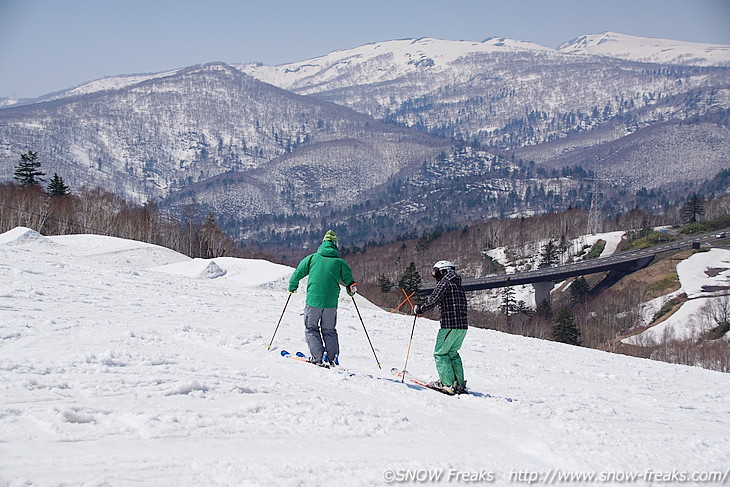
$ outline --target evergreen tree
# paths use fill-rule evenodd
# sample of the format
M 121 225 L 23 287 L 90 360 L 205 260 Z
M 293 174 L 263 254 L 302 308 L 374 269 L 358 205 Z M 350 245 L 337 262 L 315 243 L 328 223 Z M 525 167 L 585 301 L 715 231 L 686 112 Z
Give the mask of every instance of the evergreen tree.
M 519 301 L 518 301 L 515 307 L 515 312 L 521 314 L 528 315 L 532 314 L 532 309 L 527 305 L 525 301 L 521 300 Z
M 574 345 L 580 345 L 581 341 L 581 333 L 578 327 L 575 323 L 573 315 L 571 311 L 567 306 L 560 309 L 555 320 L 555 324 L 552 331 L 553 338 L 555 341 Z
M 558 249 L 553 241 L 549 240 L 542 248 L 541 256 L 541 261 L 538 268 L 548 268 L 558 263 Z
M 564 234 L 561 236 L 558 248 L 561 256 L 562 255 L 566 253 L 565 252 L 569 249 L 570 245 L 570 242 Z
M 394 283 L 388 277 L 383 274 L 380 274 L 377 278 L 377 282 L 379 287 L 380 287 L 381 292 L 386 293 L 390 291 L 394 286 Z
M 697 222 L 697 218 L 704 215 L 705 211 L 703 203 L 702 198 L 695 193 L 688 200 L 684 207 L 684 223 L 693 223 Z
M 399 281 L 399 287 L 405 290 L 408 295 L 414 292 L 418 293 L 421 289 L 422 285 L 421 277 L 416 268 L 415 262 L 410 262 L 403 275 Z
M 48 194 L 51 196 L 65 196 L 70 194 L 69 188 L 64 182 L 62 178 L 55 172 L 54 175 L 50 182 L 48 186 Z
M 22 186 L 33 186 L 44 180 L 41 176 L 45 176 L 45 173 L 39 170 L 41 164 L 38 160 L 38 153 L 29 150 L 27 153 L 21 154 L 21 158 L 14 173 L 14 179 L 18 180 Z
M 508 285 L 503 288 L 502 293 L 502 301 L 499 307 L 500 310 L 504 315 L 509 316 L 516 311 L 516 306 L 515 291 L 513 287 Z M 509 278 L 508 283 L 509 285 Z
M 589 291 L 589 286 L 584 276 L 579 276 L 573 280 L 571 284 L 570 289 L 571 300 L 574 304 L 582 301 Z
M 550 301 L 545 298 L 543 301 L 537 304 L 535 311 L 536 315 L 548 320 L 552 319 L 552 307 Z

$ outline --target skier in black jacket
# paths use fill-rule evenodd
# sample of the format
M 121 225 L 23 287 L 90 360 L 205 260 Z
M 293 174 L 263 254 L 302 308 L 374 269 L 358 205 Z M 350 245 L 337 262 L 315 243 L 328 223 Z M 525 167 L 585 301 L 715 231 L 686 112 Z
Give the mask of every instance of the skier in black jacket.
M 449 261 L 442 260 L 433 265 L 432 274 L 438 282 L 433 292 L 423 304 L 414 307 L 414 314 L 419 315 L 439 306 L 441 328 L 438 333 L 434 353 L 436 365 L 440 380 L 430 384 L 434 387 L 441 388 L 458 394 L 466 392 L 466 382 L 461 358 L 458 352 L 462 345 L 468 329 L 467 314 L 467 302 L 465 293 L 461 283 L 461 278 L 455 271 L 455 265 Z

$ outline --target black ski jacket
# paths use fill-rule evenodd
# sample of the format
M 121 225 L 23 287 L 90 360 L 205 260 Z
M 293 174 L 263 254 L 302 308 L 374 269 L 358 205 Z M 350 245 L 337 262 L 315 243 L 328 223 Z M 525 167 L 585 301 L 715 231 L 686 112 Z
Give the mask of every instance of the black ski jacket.
M 454 329 L 468 329 L 467 314 L 467 302 L 465 293 L 461 283 L 461 277 L 453 271 L 450 270 L 438 283 L 433 291 L 424 304 L 418 306 L 418 314 L 424 313 L 432 309 L 437 306 L 439 307 L 441 328 Z

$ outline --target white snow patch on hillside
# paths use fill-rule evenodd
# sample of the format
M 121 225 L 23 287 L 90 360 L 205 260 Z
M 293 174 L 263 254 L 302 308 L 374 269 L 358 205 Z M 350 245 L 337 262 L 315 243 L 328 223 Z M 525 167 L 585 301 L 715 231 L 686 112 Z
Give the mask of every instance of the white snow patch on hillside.
M 164 72 L 148 74 L 141 74 L 112 76 L 88 82 L 67 90 L 47 95 L 39 98 L 38 100 L 47 101 L 82 95 L 111 90 L 119 90 L 146 81 L 173 75 L 180 70 L 172 70 Z
M 669 300 L 682 294 L 686 294 L 689 300 L 683 304 L 680 309 L 658 325 L 652 327 L 638 335 L 625 339 L 624 342 L 637 345 L 651 343 L 660 343 L 665 340 L 678 339 L 678 340 L 696 337 L 700 333 L 718 325 L 710 322 L 703 312 L 703 308 L 712 300 L 716 300 L 730 292 L 727 288 L 730 287 L 730 250 L 717 248 L 695 254 L 676 265 L 681 286 L 679 290 L 651 301 L 645 305 L 644 320 L 648 324 L 656 312 Z
M 0 485 L 202 485 L 293 486 L 326 484 L 356 486 L 384 485 L 390 474 L 429 470 L 445 479 L 454 473 L 494 475 L 494 485 L 512 484 L 519 472 L 609 475 L 655 472 L 726 473 L 730 458 L 730 374 L 662 363 L 479 329 L 470 329 L 461 352 L 472 395 L 453 397 L 403 384 L 387 372 L 392 366 L 402 369 L 414 318 L 387 313 L 357 295 L 358 308 L 384 370 L 379 370 L 351 298 L 342 292 L 337 320 L 344 365 L 356 375 L 342 374 L 281 357 L 280 349 L 306 351 L 303 336 L 304 287 L 289 297 L 284 269 L 258 261 L 213 259 L 227 273 L 215 279 L 199 279 L 184 268 L 200 268 L 201 263 L 177 255 L 179 267 L 158 268 L 173 263 L 174 254 L 146 244 L 94 236 L 50 237 L 54 245 L 42 245 L 26 230 L 15 229 L 0 238 Z M 420 318 L 414 332 L 409 361 L 410 372 L 427 378 L 436 376 L 432 353 L 438 323 Z M 266 350 L 279 318 L 283 317 L 271 351 Z M 135 258 L 119 263 L 118 253 L 135 252 Z M 640 477 L 633 485 L 654 485 L 654 480 Z

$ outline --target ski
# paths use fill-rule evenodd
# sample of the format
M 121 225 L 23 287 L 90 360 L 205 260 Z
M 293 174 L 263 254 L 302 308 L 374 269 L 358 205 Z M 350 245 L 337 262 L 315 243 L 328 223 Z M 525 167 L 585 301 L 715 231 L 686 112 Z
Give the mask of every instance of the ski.
M 410 382 L 425 388 L 433 390 L 450 396 L 457 395 L 452 391 L 447 389 L 435 387 L 432 386 L 426 381 L 416 378 L 406 371 L 402 371 L 395 367 L 391 369 L 391 373 L 397 377 L 402 379 L 404 378 Z
M 296 355 L 293 355 L 289 352 L 285 350 L 281 350 L 280 355 L 285 358 L 289 358 L 300 361 L 308 363 L 312 363 L 313 365 L 317 365 L 309 361 L 305 355 L 301 352 L 296 352 Z
M 293 355 L 289 352 L 285 350 L 281 350 L 280 355 L 285 358 L 288 358 L 318 366 L 322 368 L 334 370 L 336 373 L 354 377 L 355 373 L 347 371 L 346 369 L 341 368 L 338 363 L 336 366 L 331 366 L 321 365 L 310 361 L 308 357 L 302 352 L 297 352 Z

